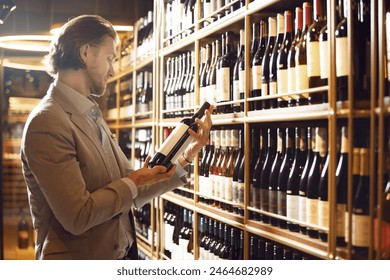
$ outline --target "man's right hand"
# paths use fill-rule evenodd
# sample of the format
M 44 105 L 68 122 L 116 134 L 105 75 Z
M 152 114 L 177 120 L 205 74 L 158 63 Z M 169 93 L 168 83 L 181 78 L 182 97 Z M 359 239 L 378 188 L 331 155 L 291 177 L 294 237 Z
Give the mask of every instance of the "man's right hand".
M 159 165 L 152 167 L 154 168 L 149 168 L 149 163 L 151 158 L 152 157 L 148 156 L 145 163 L 143 167 L 130 173 L 127 177 L 133 181 L 136 185 L 137 187 L 141 186 L 155 183 L 169 179 L 173 174 L 176 168 L 175 164 L 167 173 L 167 168 L 163 166 Z

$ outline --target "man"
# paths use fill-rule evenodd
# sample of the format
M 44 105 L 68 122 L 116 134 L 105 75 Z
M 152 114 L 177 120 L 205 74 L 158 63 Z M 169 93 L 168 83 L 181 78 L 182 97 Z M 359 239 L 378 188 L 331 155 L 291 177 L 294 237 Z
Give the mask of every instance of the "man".
M 36 245 L 36 259 L 137 259 L 137 250 L 134 224 L 131 207 L 140 207 L 151 199 L 183 184 L 186 165 L 191 161 L 206 142 L 211 125 L 210 112 L 206 112 L 205 121 L 197 120 L 200 127 L 197 133 L 189 131 L 194 140 L 177 162 L 175 167 L 168 171 L 162 166 L 148 167 L 149 157 L 142 169 L 133 170 L 101 116 L 101 112 L 91 95 L 102 96 L 105 92 L 107 80 L 114 75 L 113 64 L 116 54 L 117 35 L 109 22 L 98 16 L 79 16 L 66 23 L 52 43 L 50 51 L 47 57 L 48 71 L 55 79 L 47 94 L 29 116 L 24 130 L 21 148 L 23 172 L 28 189 L 30 208 L 37 236 Z

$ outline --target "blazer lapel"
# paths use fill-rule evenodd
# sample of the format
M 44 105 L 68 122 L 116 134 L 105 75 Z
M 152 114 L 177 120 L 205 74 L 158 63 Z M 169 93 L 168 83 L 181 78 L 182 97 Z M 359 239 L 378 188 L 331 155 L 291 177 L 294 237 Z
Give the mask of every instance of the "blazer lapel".
M 64 110 L 66 112 L 70 115 L 70 119 L 79 129 L 85 136 L 89 138 L 99 152 L 100 155 L 106 166 L 107 164 L 105 158 L 103 149 L 100 140 L 91 126 L 86 119 L 81 113 L 77 111 L 73 104 L 66 98 L 65 98 L 63 93 L 59 91 L 52 85 L 49 89 L 48 94 L 52 96 L 53 100 L 57 101 Z

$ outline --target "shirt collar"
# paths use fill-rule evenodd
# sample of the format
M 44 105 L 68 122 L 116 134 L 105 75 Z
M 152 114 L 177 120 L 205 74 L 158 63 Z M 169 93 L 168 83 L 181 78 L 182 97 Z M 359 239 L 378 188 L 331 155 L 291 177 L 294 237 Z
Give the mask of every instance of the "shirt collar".
M 56 79 L 54 82 L 54 86 L 60 91 L 64 93 L 65 98 L 69 101 L 75 106 L 76 110 L 82 114 L 89 113 L 93 112 L 97 110 L 98 105 L 95 100 L 89 97 L 84 96 L 84 95 L 77 91 L 73 89 L 64 83 Z

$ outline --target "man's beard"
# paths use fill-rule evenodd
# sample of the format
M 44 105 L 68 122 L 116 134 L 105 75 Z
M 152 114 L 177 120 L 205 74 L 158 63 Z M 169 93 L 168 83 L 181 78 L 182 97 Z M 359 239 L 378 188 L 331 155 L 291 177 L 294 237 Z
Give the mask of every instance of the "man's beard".
M 106 90 L 106 85 L 102 86 L 104 87 L 100 86 L 94 86 L 92 90 L 91 91 L 91 95 L 95 97 L 101 97 L 105 94 Z

